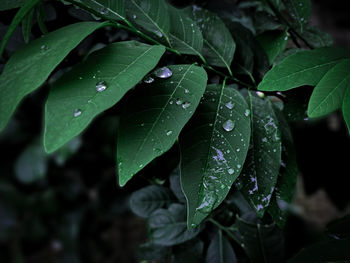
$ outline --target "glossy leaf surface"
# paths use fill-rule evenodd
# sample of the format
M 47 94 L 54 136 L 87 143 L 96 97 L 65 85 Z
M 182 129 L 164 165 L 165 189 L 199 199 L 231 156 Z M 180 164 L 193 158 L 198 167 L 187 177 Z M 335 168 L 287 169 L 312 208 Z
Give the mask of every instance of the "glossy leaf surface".
M 124 0 L 74 0 L 78 3 L 81 3 L 82 5 L 94 10 L 98 12 L 100 16 L 111 20 L 125 20 L 126 15 L 125 11 Z
M 181 182 L 182 188 L 187 200 L 188 210 L 188 227 L 195 227 L 213 210 L 224 200 L 230 189 L 233 183 L 239 175 L 244 163 L 249 146 L 250 130 L 249 110 L 247 104 L 240 93 L 231 86 L 213 84 L 208 86 L 195 116 L 187 127 L 180 138 L 181 160 Z
M 206 256 L 206 263 L 237 263 L 238 261 L 236 257 L 235 253 L 230 243 L 223 235 L 221 230 L 218 231 L 218 232 L 211 241 L 208 248 Z
M 309 101 L 308 108 L 308 116 L 314 118 L 324 116 L 342 107 L 345 92 L 347 88 L 350 88 L 350 59 L 345 59 L 336 65 L 328 71 L 316 86 L 313 92 Z
M 150 71 L 155 67 L 165 50 L 164 46 L 151 46 L 134 41 L 128 41 L 115 43 L 91 54 L 88 59 L 77 65 L 70 71 L 62 76 L 54 85 L 51 90 L 45 108 L 45 125 L 44 144 L 47 152 L 51 152 L 56 150 L 84 130 L 93 119 L 97 115 L 116 104 L 124 95 L 129 90 L 133 87 Z
M 301 51 L 290 56 L 274 67 L 267 73 L 258 87 L 259 90 L 268 91 L 284 91 L 304 85 L 316 85 L 326 73 L 326 72 L 343 59 L 350 57 L 350 52 L 343 49 L 326 47 L 308 51 Z
M 282 0 L 288 12 L 291 16 L 296 24 L 298 24 L 299 27 L 302 32 L 304 27 L 304 26 L 308 21 L 311 15 L 311 0 Z
M 270 64 L 274 64 L 273 63 L 276 58 L 286 47 L 287 41 L 288 43 L 288 38 L 287 31 L 268 31 L 259 36 L 258 35 L 258 40 L 261 45 L 265 51 L 268 57 Z
M 83 22 L 70 25 L 62 28 L 49 34 L 37 39 L 16 52 L 7 63 L 0 78 L 0 131 L 4 128 L 20 101 L 28 94 L 40 87 L 59 63 L 67 56 L 70 51 L 74 48 L 87 36 L 97 29 L 106 24 L 91 22 Z

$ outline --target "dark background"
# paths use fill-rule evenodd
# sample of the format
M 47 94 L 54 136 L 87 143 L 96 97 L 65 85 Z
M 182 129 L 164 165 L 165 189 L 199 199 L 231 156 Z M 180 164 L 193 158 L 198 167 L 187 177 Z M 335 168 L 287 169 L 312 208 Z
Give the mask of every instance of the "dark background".
M 150 164 L 123 188 L 117 187 L 115 169 L 115 157 L 116 131 L 121 105 L 109 110 L 94 121 L 82 136 L 60 151 L 49 156 L 44 153 L 41 145 L 43 106 L 48 93 L 49 83 L 55 80 L 66 69 L 80 61 L 89 49 L 97 44 L 105 44 L 111 41 L 126 40 L 129 36 L 127 32 L 99 31 L 89 37 L 70 54 L 40 90 L 28 96 L 19 107 L 6 130 L 0 134 L 0 262 L 70 262 L 136 262 L 136 247 L 147 239 L 147 231 L 144 221 L 131 213 L 128 206 L 128 199 L 131 193 L 155 180 L 164 181 L 178 162 L 178 150 L 176 146 L 167 153 Z M 347 181 L 349 176 L 350 144 L 349 136 L 340 114 L 335 112 L 327 118 L 316 122 L 302 121 L 293 124 L 298 161 L 301 170 L 294 205 L 294 214 L 286 227 L 287 254 L 291 255 L 305 245 L 317 240 L 320 236 L 321 230 L 329 221 L 350 211 L 350 198 Z M 333 1 L 319 0 L 313 2 L 313 12 L 311 23 L 332 35 L 337 46 L 348 48 L 350 43 L 350 18 L 347 6 Z M 50 18 L 47 24 L 50 31 L 82 19 L 92 19 L 89 15 L 81 11 L 57 2 L 47 9 Z M 0 69 L 15 50 L 24 43 L 19 28 L 8 44 L 4 57 L 0 61 Z M 2 38 L 16 10 L 0 12 L 0 39 Z M 40 32 L 38 26 L 34 24 L 32 38 L 40 37 Z M 303 97 L 312 90 L 302 92 Z M 218 5 L 222 2 L 212 1 Z M 221 1 L 234 3 L 237 1 Z M 176 1 L 179 6 L 181 1 Z

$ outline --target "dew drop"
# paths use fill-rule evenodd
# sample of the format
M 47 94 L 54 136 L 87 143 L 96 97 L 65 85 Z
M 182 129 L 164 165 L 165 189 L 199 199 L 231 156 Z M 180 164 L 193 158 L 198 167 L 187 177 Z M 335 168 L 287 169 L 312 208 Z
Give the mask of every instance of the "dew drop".
M 161 38 L 163 36 L 162 32 L 161 32 L 158 30 L 157 29 L 154 33 L 159 37 Z
M 79 109 L 75 109 L 73 115 L 75 117 L 77 117 L 81 115 L 82 113 L 83 112 Z
M 256 93 L 258 97 L 263 98 L 265 97 L 265 94 L 263 92 L 257 91 Z
M 154 82 L 154 78 L 150 76 L 149 76 L 144 79 L 144 83 L 150 84 L 150 83 Z
M 184 102 L 182 105 L 182 108 L 185 109 L 189 108 L 191 105 L 192 104 L 188 102 Z
M 177 105 L 181 105 L 182 104 L 182 100 L 179 98 L 177 98 L 176 103 Z
M 198 226 L 196 224 L 192 223 L 191 226 L 191 228 L 196 228 Z
M 226 131 L 232 131 L 234 129 L 235 125 L 235 123 L 231 120 L 230 119 L 226 121 L 223 123 L 223 129 Z
M 104 81 L 100 81 L 96 83 L 96 91 L 98 92 L 102 92 L 106 90 L 107 88 L 107 83 Z
M 186 88 L 184 91 L 185 94 L 188 94 L 189 92 L 188 88 L 187 90 Z
M 172 72 L 169 68 L 165 67 L 161 67 L 163 68 L 156 69 L 153 73 L 156 77 L 165 79 L 170 77 L 172 76 Z
M 99 13 L 103 15 L 105 15 L 109 13 L 109 10 L 107 8 L 103 7 L 99 9 Z
M 226 103 L 225 106 L 229 109 L 233 109 L 234 105 L 235 104 L 230 101 Z
M 45 51 L 48 50 L 48 46 L 44 44 L 44 46 L 43 44 L 40 48 L 41 51 Z
M 230 168 L 228 171 L 228 172 L 231 176 L 234 172 L 234 169 Z
M 137 18 L 136 14 L 133 14 L 132 18 L 133 16 L 133 19 L 135 19 Z
M 168 130 L 166 133 L 167 136 L 170 136 L 173 132 L 174 131 Z
M 245 115 L 247 118 L 250 114 L 250 111 L 251 110 L 247 109 L 245 111 Z

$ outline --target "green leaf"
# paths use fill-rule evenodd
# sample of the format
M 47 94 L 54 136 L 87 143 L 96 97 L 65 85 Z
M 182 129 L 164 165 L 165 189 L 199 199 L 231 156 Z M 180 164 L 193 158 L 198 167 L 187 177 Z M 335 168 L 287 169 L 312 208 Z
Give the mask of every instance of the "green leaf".
M 202 263 L 203 261 L 203 257 L 202 259 L 204 244 L 198 237 L 187 242 L 174 247 L 173 250 L 173 254 L 174 260 L 171 262 L 176 263 Z
M 326 233 L 331 237 L 336 238 L 334 239 L 339 239 L 343 238 L 350 237 L 350 214 L 339 219 L 333 221 L 327 225 L 326 229 Z
M 171 78 L 163 79 L 154 76 L 155 80 L 151 83 L 145 85 L 136 91 L 135 95 L 129 100 L 124 114 L 123 114 L 119 128 L 117 146 L 117 157 L 119 180 L 119 184 L 122 186 L 147 164 L 171 148 L 185 124 L 188 122 L 197 107 L 206 87 L 207 77 L 205 70 L 203 68 L 193 65 L 176 65 L 168 67 L 172 74 Z
M 350 57 L 350 52 L 344 49 L 324 47 L 324 48 L 315 49 L 310 51 L 301 51 L 288 57 L 269 71 L 257 88 L 260 90 L 267 91 L 284 91 L 304 85 L 315 85 L 319 82 L 326 72 L 343 59 Z
M 327 72 L 316 86 L 313 92 L 309 101 L 308 108 L 308 117 L 313 118 L 324 116 L 338 109 L 342 106 L 344 95 L 347 88 L 350 88 L 350 59 L 345 59 L 337 64 Z
M 201 32 L 198 26 L 194 23 L 192 19 L 187 16 L 183 11 L 170 6 L 168 7 L 169 11 L 171 24 L 170 31 L 170 40 L 173 48 L 180 52 L 180 53 L 185 54 L 201 56 L 203 45 L 203 37 Z
M 235 225 L 238 230 L 239 238 L 241 241 L 241 245 L 244 249 L 250 259 L 252 263 L 277 263 L 284 262 L 284 240 L 282 232 L 273 224 L 269 225 L 264 225 L 258 222 L 247 217 L 251 215 L 246 215 L 242 217 L 237 217 Z
M 222 231 L 220 229 L 218 232 L 211 241 L 208 248 L 206 256 L 206 263 L 237 263 L 238 261 L 236 257 L 235 253 L 229 241 L 222 235 Z
M 246 159 L 243 170 L 236 184 L 237 187 L 246 198 L 257 213 L 259 217 L 262 217 L 270 202 L 277 180 L 279 172 L 281 160 L 281 139 L 278 121 L 273 109 L 270 101 L 266 99 L 261 99 L 249 93 L 249 101 L 251 116 L 251 121 L 252 133 L 250 141 L 251 148 Z
M 33 7 L 23 19 L 21 23 L 22 25 L 22 33 L 24 40 L 26 44 L 29 43 L 31 31 L 33 23 L 33 17 L 35 9 Z
M 139 27 L 144 30 L 151 33 L 152 35 L 161 39 L 165 39 L 168 45 L 171 45 L 169 34 L 170 28 L 170 17 L 167 6 L 166 1 L 162 0 L 127 0 L 126 3 L 127 16 L 130 21 L 134 24 L 134 23 Z
M 106 25 L 105 23 L 83 22 L 67 26 L 42 37 L 32 42 L 16 52 L 10 59 L 6 65 L 0 79 L 0 131 L 5 127 L 18 104 L 25 96 L 40 87 L 59 63 L 65 58 L 70 51 L 74 48 L 87 36 L 99 28 Z
M 301 34 L 302 34 L 303 38 L 305 38 L 309 44 L 310 44 L 315 48 L 325 47 L 329 47 L 333 45 L 333 40 L 331 36 L 327 33 L 320 30 L 319 28 L 311 26 L 306 26 Z
M 311 15 L 311 1 L 309 0 L 282 0 L 285 6 L 287 11 L 298 25 L 302 33 L 305 24 L 307 23 Z
M 40 143 L 34 142 L 24 149 L 24 150 L 19 156 L 15 164 L 15 175 L 18 181 L 22 183 L 27 184 L 35 182 L 41 179 L 46 176 L 47 167 L 48 163 L 48 156 L 43 149 Z
M 268 57 L 270 64 L 274 64 L 273 63 L 278 55 L 285 49 L 288 41 L 288 36 L 287 31 L 268 31 L 258 36 L 257 38 L 259 42 L 265 51 Z
M 72 70 L 65 74 L 53 85 L 46 103 L 45 110 L 45 121 L 44 144 L 47 152 L 52 152 L 62 146 L 84 130 L 93 119 L 97 115 L 116 104 L 122 98 L 126 92 L 136 85 L 147 73 L 155 67 L 166 49 L 162 46 L 152 46 L 133 41 L 125 41 L 112 44 L 100 50 L 93 53 L 83 62 L 75 66 Z
M 137 215 L 141 217 L 148 217 L 156 210 L 170 204 L 170 203 L 174 202 L 175 198 L 174 197 L 169 189 L 161 186 L 155 185 L 150 185 L 139 190 L 135 192 L 131 195 L 130 202 L 130 207 L 133 212 Z
M 27 0 L 1 0 L 0 5 L 0 11 L 1 11 L 17 8 L 22 6 L 26 1 Z
M 305 249 L 302 249 L 298 254 L 288 261 L 288 263 L 322 263 L 335 262 L 344 263 L 350 261 L 350 249 L 349 251 L 350 243 L 350 238 L 345 238 L 347 239 L 325 241 L 323 242 L 317 243 Z
M 180 175 L 180 169 L 178 166 L 171 174 L 169 178 L 170 186 L 170 188 L 174 194 L 181 203 L 186 203 L 186 199 L 183 193 L 181 188 Z
M 80 3 L 85 7 L 87 7 L 98 12 L 101 17 L 111 20 L 120 20 L 125 21 L 126 19 L 126 14 L 125 9 L 124 0 L 75 0 L 75 2 Z
M 248 105 L 238 91 L 231 86 L 228 86 L 224 85 L 209 85 L 206 91 L 195 116 L 187 127 L 180 138 L 181 160 L 181 182 L 182 188 L 187 200 L 188 208 L 188 227 L 194 227 L 200 223 L 213 210 L 220 205 L 230 190 L 231 186 L 238 176 L 243 166 L 249 146 L 250 130 L 250 126 Z
M 297 178 L 298 168 L 296 157 L 296 153 L 293 140 L 292 134 L 289 126 L 281 111 L 275 108 L 275 112 L 279 122 L 279 127 L 281 128 L 282 140 L 283 143 L 282 152 L 281 168 L 275 190 L 272 197 L 270 205 L 268 211 L 274 220 L 277 225 L 282 229 L 285 225 L 288 212 L 288 207 L 292 200 L 295 191 Z
M 347 125 L 350 134 L 350 88 L 348 88 L 345 93 L 343 101 L 342 110 L 343 116 Z
M 184 205 L 178 204 L 171 204 L 168 209 L 159 209 L 154 212 L 149 219 L 148 223 L 151 230 L 151 235 L 153 243 L 167 246 L 171 246 L 183 243 L 193 238 L 199 234 L 204 227 L 199 227 L 195 229 L 188 230 L 186 224 L 186 209 Z
M 204 57 L 210 65 L 221 67 L 226 67 L 230 73 L 231 71 L 230 66 L 233 59 L 234 54 L 236 45 L 229 31 L 226 27 L 222 20 L 215 14 L 209 11 L 196 6 L 186 8 L 186 13 L 195 21 L 202 32 L 203 36 L 203 55 Z
M 34 7 L 34 6 L 38 4 L 40 0 L 29 0 L 25 2 L 25 3 L 17 13 L 11 22 L 10 26 L 8 30 L 2 40 L 0 46 L 0 57 L 1 57 L 7 43 L 13 33 L 17 27 L 25 17 Z

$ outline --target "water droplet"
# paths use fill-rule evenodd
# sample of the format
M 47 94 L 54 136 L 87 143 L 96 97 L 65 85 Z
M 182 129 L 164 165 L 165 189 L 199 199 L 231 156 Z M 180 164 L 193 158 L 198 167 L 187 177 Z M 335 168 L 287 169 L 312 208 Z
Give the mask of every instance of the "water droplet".
M 198 226 L 196 224 L 192 223 L 191 226 L 191 228 L 196 228 Z
M 150 83 L 154 82 L 154 78 L 150 76 L 149 76 L 144 79 L 144 83 L 150 84 Z
M 234 129 L 235 125 L 235 123 L 231 120 L 230 119 L 226 121 L 223 123 L 223 129 L 227 131 L 232 131 Z
M 223 184 L 221 184 L 220 187 L 221 189 L 225 189 L 225 185 Z
M 263 92 L 257 91 L 256 93 L 258 97 L 263 98 L 265 97 L 265 94 Z
M 169 136 L 174 132 L 170 130 L 166 132 L 166 135 Z
M 165 79 L 170 77 L 172 76 L 172 72 L 169 68 L 165 67 L 161 67 L 163 68 L 156 69 L 153 73 L 156 77 Z
M 143 123 L 141 123 L 140 126 L 142 127 L 146 124 Z
M 188 91 L 190 90 L 186 89 L 185 88 L 184 93 L 188 94 L 190 92 Z
M 75 117 L 77 117 L 81 115 L 82 113 L 83 112 L 79 109 L 75 109 L 73 115 Z
M 102 6 L 99 10 L 99 13 L 103 15 L 105 15 L 109 13 L 109 10 L 107 8 L 103 7 Z
M 229 109 L 233 109 L 233 108 L 235 104 L 230 101 L 226 103 L 225 106 Z
M 92 101 L 92 99 L 88 99 L 88 101 L 86 102 L 91 103 Z
M 288 40 L 288 36 L 285 36 L 284 40 L 287 41 Z
M 48 50 L 48 46 L 44 44 L 45 45 L 43 45 L 40 47 L 41 51 L 45 51 Z
M 170 104 L 172 105 L 173 103 L 172 99 L 169 103 Z
M 154 33 L 159 37 L 161 38 L 163 36 L 162 32 L 161 32 L 158 30 L 157 29 Z
M 237 168 L 240 169 L 241 167 L 240 163 L 239 165 L 238 163 Z
M 179 98 L 177 98 L 176 103 L 177 105 L 181 105 L 182 104 L 182 100 Z
M 245 111 L 245 115 L 247 118 L 250 114 L 250 111 L 251 110 L 247 109 Z
M 107 88 L 107 83 L 104 81 L 100 81 L 96 83 L 96 91 L 98 92 L 102 92 L 106 90 Z
M 133 19 L 135 19 L 137 18 L 136 14 L 133 14 L 132 18 L 133 16 Z
M 231 176 L 234 172 L 234 169 L 230 168 L 228 171 L 228 172 Z
M 191 105 L 192 104 L 188 102 L 184 102 L 182 105 L 182 108 L 185 109 L 189 108 Z

